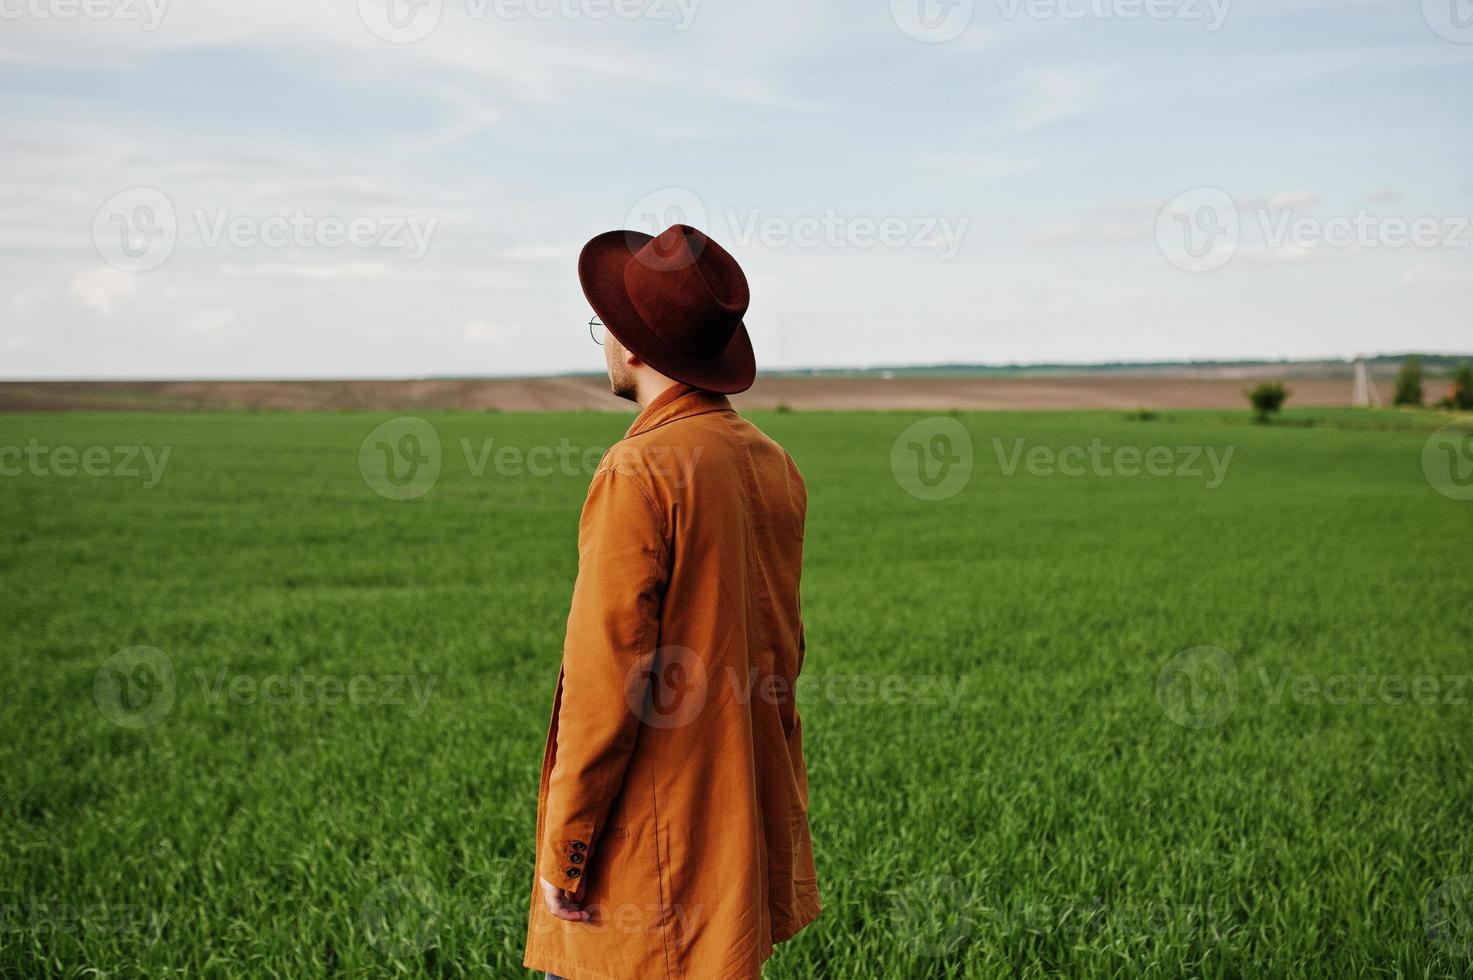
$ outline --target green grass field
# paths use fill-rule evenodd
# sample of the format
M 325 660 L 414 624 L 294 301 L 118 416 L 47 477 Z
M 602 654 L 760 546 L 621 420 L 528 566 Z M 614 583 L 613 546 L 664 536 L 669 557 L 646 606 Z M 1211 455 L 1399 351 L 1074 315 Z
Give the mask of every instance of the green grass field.
M 970 481 L 946 499 L 920 499 L 892 471 L 892 444 L 924 414 L 764 414 L 753 419 L 791 450 L 811 488 L 804 598 L 809 652 L 802 695 L 824 916 L 771 960 L 769 978 L 1473 976 L 1473 564 L 1473 504 L 1436 493 L 1422 467 L 1435 416 L 1347 411 L 1297 415 L 1266 427 L 1226 414 L 961 414 L 974 446 Z M 359 447 L 386 415 L 77 414 L 0 416 L 0 447 L 96 447 L 91 474 L 1 476 L 0 961 L 0 976 L 520 976 L 537 778 L 574 568 L 576 518 L 590 471 L 580 457 L 621 437 L 625 416 L 430 414 L 444 451 L 437 483 L 418 499 L 387 500 L 364 479 Z M 1061 475 L 1093 447 L 1163 448 L 1158 476 L 1111 452 L 1101 474 Z M 1192 475 L 1177 447 L 1210 447 L 1227 465 L 1216 485 L 1205 452 Z M 124 466 L 124 446 L 170 453 L 155 487 L 143 454 Z

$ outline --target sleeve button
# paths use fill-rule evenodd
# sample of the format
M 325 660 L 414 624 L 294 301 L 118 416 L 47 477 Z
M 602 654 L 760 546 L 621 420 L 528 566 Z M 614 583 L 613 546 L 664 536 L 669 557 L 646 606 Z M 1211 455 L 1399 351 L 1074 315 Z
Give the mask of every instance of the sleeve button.
M 581 853 L 575 853 L 569 856 L 570 862 L 574 864 L 581 864 L 584 860 L 584 855 Z
M 575 867 L 571 867 L 564 870 L 566 874 L 569 878 L 576 878 L 580 876 L 581 872 L 579 868 Z
M 574 850 L 581 851 L 586 849 L 586 843 L 582 841 L 574 841 L 571 845 Z

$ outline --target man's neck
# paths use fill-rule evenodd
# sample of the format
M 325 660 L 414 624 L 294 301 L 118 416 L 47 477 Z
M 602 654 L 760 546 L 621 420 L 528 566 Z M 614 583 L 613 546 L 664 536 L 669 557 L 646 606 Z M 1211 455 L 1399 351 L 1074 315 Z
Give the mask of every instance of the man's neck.
M 658 373 L 651 372 L 650 374 L 636 379 L 636 402 L 641 410 L 647 408 L 653 401 L 670 388 L 679 383 Z

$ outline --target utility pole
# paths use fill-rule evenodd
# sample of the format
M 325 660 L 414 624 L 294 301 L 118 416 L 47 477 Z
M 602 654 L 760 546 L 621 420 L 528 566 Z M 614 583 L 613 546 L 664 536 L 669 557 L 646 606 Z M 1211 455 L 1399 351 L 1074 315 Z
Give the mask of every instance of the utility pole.
M 1359 407 L 1382 406 L 1380 396 L 1371 380 L 1368 367 L 1364 358 L 1357 358 L 1354 363 L 1353 404 Z

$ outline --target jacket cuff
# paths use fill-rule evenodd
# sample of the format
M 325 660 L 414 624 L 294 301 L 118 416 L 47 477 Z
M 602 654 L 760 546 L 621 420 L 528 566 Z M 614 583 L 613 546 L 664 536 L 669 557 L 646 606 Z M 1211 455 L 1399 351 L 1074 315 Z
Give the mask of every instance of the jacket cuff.
M 592 834 L 580 831 L 576 828 L 569 828 L 563 832 L 569 834 L 581 833 L 581 836 L 548 836 L 542 847 L 539 874 L 545 880 L 566 891 L 575 891 L 588 874 L 592 856 Z

